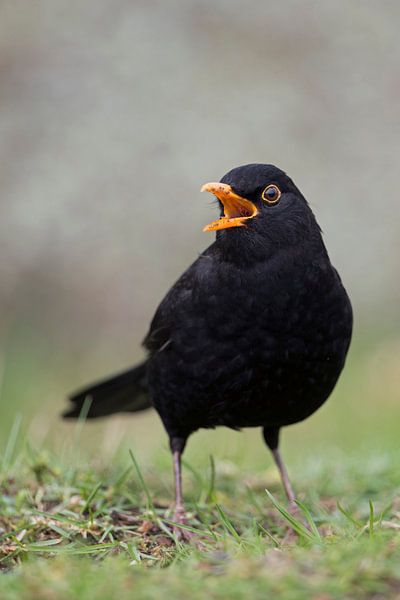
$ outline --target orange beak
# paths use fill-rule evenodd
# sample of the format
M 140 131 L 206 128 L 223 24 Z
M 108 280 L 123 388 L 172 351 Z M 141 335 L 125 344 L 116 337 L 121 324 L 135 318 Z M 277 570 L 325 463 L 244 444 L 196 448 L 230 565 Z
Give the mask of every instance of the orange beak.
M 257 207 L 250 201 L 236 194 L 230 185 L 217 182 L 212 182 L 202 185 L 201 192 L 205 191 L 213 193 L 223 205 L 224 209 L 224 214 L 221 218 L 206 225 L 203 230 L 205 232 L 224 229 L 234 227 L 244 226 L 246 221 L 255 217 L 258 213 Z

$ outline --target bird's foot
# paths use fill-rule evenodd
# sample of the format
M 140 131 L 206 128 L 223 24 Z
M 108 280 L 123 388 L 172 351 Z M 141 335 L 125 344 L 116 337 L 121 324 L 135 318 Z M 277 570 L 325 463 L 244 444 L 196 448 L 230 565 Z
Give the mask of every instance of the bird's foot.
M 182 542 L 189 543 L 193 541 L 197 537 L 195 533 L 187 529 L 186 526 L 189 526 L 190 522 L 186 512 L 183 507 L 180 507 L 175 509 L 172 519 L 174 521 L 173 532 L 177 539 Z
M 309 524 L 305 521 L 302 513 L 295 501 L 291 501 L 288 507 L 288 511 L 290 514 L 292 516 L 304 526 L 309 530 Z M 292 544 L 296 542 L 299 538 L 298 534 L 289 524 L 287 531 L 283 539 L 283 544 Z
M 301 520 L 302 517 L 301 512 L 298 505 L 297 505 L 295 501 L 291 501 L 289 504 L 288 508 L 288 512 L 294 517 L 297 519 Z
M 299 537 L 297 533 L 289 526 L 288 526 L 287 530 L 282 540 L 282 543 L 284 546 L 291 545 L 295 544 L 299 539 Z

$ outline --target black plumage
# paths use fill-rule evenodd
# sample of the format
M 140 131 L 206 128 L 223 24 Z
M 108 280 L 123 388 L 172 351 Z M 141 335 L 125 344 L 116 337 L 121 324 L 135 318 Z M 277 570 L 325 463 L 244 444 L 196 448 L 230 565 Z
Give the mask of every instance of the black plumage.
M 265 441 L 272 451 L 280 471 L 289 501 L 294 502 L 294 495 L 278 450 L 279 429 L 308 417 L 328 398 L 343 368 L 351 337 L 352 313 L 350 302 L 337 272 L 331 264 L 317 222 L 303 195 L 285 173 L 272 165 L 252 164 L 231 170 L 218 182 L 202 187 L 218 196 L 222 217 L 205 228 L 218 231 L 215 242 L 207 248 L 171 288 L 157 310 L 144 343 L 148 356 L 146 362 L 118 378 L 84 390 L 71 398 L 74 407 L 66 416 L 77 417 L 86 396 L 93 398 L 87 416 L 94 417 L 121 411 L 135 411 L 153 405 L 159 414 L 167 431 L 174 456 L 176 483 L 176 518 L 181 518 L 183 509 L 180 480 L 180 457 L 189 435 L 200 428 L 211 428 L 222 425 L 237 429 L 244 427 L 262 427 Z

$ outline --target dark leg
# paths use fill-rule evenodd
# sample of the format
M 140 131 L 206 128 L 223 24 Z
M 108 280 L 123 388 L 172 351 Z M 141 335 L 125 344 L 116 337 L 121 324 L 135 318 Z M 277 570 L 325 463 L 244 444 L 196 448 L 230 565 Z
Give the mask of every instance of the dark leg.
M 287 471 L 278 448 L 279 442 L 279 428 L 268 428 L 264 427 L 263 432 L 264 440 L 271 451 L 274 459 L 279 471 L 284 489 L 289 502 L 292 506 L 297 508 L 295 501 L 295 495 L 289 479 Z

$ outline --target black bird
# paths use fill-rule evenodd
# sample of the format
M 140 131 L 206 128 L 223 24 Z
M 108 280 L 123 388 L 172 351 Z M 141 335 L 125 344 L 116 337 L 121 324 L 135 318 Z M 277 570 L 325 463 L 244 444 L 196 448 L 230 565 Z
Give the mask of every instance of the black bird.
M 305 419 L 320 407 L 330 395 L 343 368 L 352 333 L 352 313 L 351 304 L 337 272 L 331 264 L 317 222 L 306 200 L 290 178 L 274 165 L 250 164 L 230 170 L 218 183 L 207 183 L 201 189 L 215 195 L 219 202 L 221 217 L 205 227 L 204 231 L 217 231 L 216 239 L 183 274 L 167 294 L 158 308 L 144 342 L 148 355 L 145 361 L 131 370 L 83 390 L 71 397 L 73 407 L 64 417 L 78 417 L 87 397 L 92 400 L 86 417 L 93 418 L 120 412 L 136 412 L 154 405 L 161 418 L 168 435 L 174 463 L 176 502 L 175 520 L 183 522 L 184 516 L 181 482 L 181 456 L 189 435 L 200 428 L 214 428 L 221 425 L 236 429 L 261 426 L 266 444 L 271 450 L 280 473 L 289 503 L 294 504 L 295 496 L 278 449 L 280 428 Z

